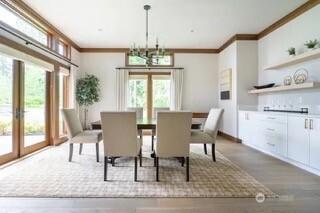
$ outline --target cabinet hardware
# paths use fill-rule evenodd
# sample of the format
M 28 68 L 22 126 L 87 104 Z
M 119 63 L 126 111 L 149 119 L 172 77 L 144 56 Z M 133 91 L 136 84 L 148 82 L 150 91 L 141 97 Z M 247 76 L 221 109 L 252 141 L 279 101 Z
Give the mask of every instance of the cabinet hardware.
M 275 144 L 270 143 L 266 143 L 271 146 L 275 146 Z
M 267 130 L 271 131 L 275 131 L 275 129 L 267 128 Z
M 273 117 L 267 117 L 267 119 L 270 119 L 273 120 L 277 118 Z
M 309 125 L 311 130 L 313 130 L 314 126 L 313 128 L 313 119 L 310 119 L 310 121 Z
M 308 124 L 308 119 L 305 119 L 305 129 L 309 129 Z

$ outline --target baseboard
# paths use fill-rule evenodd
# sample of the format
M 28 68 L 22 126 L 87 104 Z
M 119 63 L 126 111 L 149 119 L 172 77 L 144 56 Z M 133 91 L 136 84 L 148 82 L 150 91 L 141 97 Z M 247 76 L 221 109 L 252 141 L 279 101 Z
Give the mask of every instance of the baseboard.
M 233 142 L 237 143 L 241 143 L 241 139 L 234 137 L 221 131 L 218 131 L 218 135 L 227 139 Z

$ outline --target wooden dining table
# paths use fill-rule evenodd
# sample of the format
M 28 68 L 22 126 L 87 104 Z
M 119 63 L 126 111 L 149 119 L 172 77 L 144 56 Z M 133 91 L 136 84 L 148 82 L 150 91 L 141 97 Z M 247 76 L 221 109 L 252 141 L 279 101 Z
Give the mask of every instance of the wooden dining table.
M 137 129 L 140 130 L 156 130 L 156 128 L 157 120 L 155 119 L 141 118 L 143 119 L 137 119 Z M 101 121 L 94 121 L 96 122 L 92 122 L 91 125 L 92 129 L 97 130 L 103 129 L 101 127 Z M 191 129 L 201 129 L 202 123 L 196 121 L 192 121 Z

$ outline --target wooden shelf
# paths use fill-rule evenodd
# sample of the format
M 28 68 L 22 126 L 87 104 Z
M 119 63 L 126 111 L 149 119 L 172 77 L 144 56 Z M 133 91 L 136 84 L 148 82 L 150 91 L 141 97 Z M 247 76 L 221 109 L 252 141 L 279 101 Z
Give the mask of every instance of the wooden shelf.
M 295 90 L 306 89 L 310 89 L 320 87 L 320 83 L 318 82 L 305 82 L 307 83 L 299 84 L 295 84 L 287 86 L 277 86 L 270 88 L 263 89 L 259 89 L 249 90 L 248 93 L 251 94 L 268 93 L 277 92 L 286 91 Z
M 290 66 L 308 61 L 320 58 L 320 48 L 317 49 L 303 53 L 299 55 L 289 58 L 280 62 L 276 64 L 271 65 L 264 68 L 264 70 L 273 70 L 281 68 L 288 66 Z

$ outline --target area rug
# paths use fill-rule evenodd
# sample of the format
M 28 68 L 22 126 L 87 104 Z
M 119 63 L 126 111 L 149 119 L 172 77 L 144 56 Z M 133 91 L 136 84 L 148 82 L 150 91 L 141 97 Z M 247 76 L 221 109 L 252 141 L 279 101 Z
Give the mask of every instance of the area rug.
M 217 152 L 217 161 L 213 162 L 211 156 L 203 154 L 203 146 L 196 145 L 192 145 L 190 157 L 190 182 L 185 182 L 185 168 L 175 159 L 160 159 L 160 182 L 155 182 L 155 169 L 153 166 L 153 159 L 150 158 L 150 150 L 149 143 L 144 143 L 143 150 L 143 167 L 138 167 L 138 182 L 134 182 L 133 177 L 134 166 L 133 159 L 127 158 L 121 158 L 116 160 L 115 167 L 108 166 L 108 182 L 103 182 L 103 156 L 101 151 L 100 158 L 101 162 L 97 163 L 95 156 L 95 146 L 90 144 L 83 147 L 83 154 L 79 155 L 76 148 L 72 162 L 68 162 L 68 144 L 63 144 L 57 147 L 53 147 L 32 156 L 0 170 L 0 197 L 59 197 L 63 198 L 72 197 L 136 197 L 194 197 L 255 197 L 258 193 L 262 193 L 267 197 L 275 197 L 276 195 L 270 190 L 225 157 L 221 153 Z

